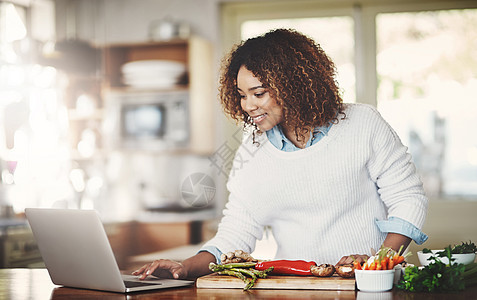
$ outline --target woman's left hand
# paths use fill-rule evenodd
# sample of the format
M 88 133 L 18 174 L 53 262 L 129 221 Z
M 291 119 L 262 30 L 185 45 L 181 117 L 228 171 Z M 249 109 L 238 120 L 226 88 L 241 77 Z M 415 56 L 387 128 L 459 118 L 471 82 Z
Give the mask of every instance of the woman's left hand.
M 355 260 L 361 263 L 367 261 L 369 257 L 368 255 L 352 254 L 354 255 L 344 256 L 335 264 L 338 265 L 353 264 L 353 263 Z

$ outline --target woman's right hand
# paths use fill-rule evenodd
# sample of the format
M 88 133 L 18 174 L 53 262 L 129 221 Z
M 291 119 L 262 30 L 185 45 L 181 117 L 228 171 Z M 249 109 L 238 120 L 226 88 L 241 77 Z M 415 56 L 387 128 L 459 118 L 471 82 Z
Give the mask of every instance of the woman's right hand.
M 354 255 L 344 256 L 335 264 L 338 265 L 352 264 L 355 260 L 361 263 L 363 263 L 367 261 L 369 257 L 368 255 L 364 254 L 363 255 L 357 254 L 352 254 Z
M 151 275 L 162 278 L 166 278 L 183 279 L 187 278 L 188 274 L 186 269 L 182 263 L 166 259 L 161 259 L 153 261 L 152 263 L 146 264 L 137 270 L 136 270 L 131 274 L 139 276 L 139 279 L 144 280 L 147 276 Z

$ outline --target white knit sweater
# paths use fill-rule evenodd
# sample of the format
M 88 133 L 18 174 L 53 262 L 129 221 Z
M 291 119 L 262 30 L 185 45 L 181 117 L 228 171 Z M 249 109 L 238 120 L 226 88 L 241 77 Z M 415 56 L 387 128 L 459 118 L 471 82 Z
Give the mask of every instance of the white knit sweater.
M 315 145 L 295 152 L 284 152 L 277 149 L 268 141 L 265 134 L 258 137 L 260 146 L 253 145 L 250 136 L 245 136 L 242 144 L 237 151 L 227 187 L 231 193 L 216 235 L 203 246 L 214 246 L 223 252 L 239 249 L 249 252 L 254 250 L 256 241 L 262 238 L 264 226 L 270 226 L 278 246 L 276 259 L 301 259 L 334 264 L 344 255 L 357 254 L 370 254 L 370 248 L 378 249 L 387 235 L 379 230 L 374 221 L 394 216 L 403 219 L 421 229 L 427 212 L 427 200 L 420 180 L 406 148 L 392 129 L 372 106 L 361 104 L 346 104 L 346 118 L 333 125 L 327 135 Z

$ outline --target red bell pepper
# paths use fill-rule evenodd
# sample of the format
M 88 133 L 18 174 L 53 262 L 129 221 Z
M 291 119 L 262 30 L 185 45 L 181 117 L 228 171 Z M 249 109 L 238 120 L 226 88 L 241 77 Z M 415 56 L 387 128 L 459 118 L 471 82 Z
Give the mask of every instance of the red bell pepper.
M 310 268 L 316 265 L 316 263 L 312 261 L 294 260 L 274 260 L 270 261 L 266 261 L 260 262 L 255 265 L 255 269 L 260 271 L 265 270 L 271 267 L 275 267 L 271 273 L 277 275 L 277 274 L 284 275 L 304 275 L 302 276 L 312 275 Z

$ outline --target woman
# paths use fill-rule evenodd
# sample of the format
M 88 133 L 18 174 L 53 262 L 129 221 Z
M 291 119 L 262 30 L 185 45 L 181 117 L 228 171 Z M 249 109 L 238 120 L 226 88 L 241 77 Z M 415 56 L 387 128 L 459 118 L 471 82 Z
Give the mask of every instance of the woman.
M 421 230 L 427 212 L 427 199 L 409 154 L 396 134 L 373 107 L 361 104 L 343 104 L 335 78 L 335 66 L 319 45 L 309 38 L 293 30 L 278 29 L 244 42 L 236 47 L 224 61 L 221 77 L 220 96 L 225 112 L 235 120 L 244 124 L 244 139 L 237 152 L 227 186 L 230 196 L 216 236 L 206 243 L 198 254 L 180 263 L 167 260 L 158 260 L 144 266 L 133 273 L 144 279 L 149 274 L 178 278 L 195 277 L 210 273 L 207 266 L 211 262 L 220 262 L 220 254 L 239 249 L 249 252 L 253 251 L 257 240 L 262 238 L 264 227 L 269 225 L 277 242 L 277 259 L 295 259 L 312 260 L 318 263 L 342 264 L 351 262 L 350 254 L 361 260 L 367 259 L 372 250 L 384 246 L 397 250 L 403 245 L 405 249 L 413 239 L 419 245 L 428 238 Z

